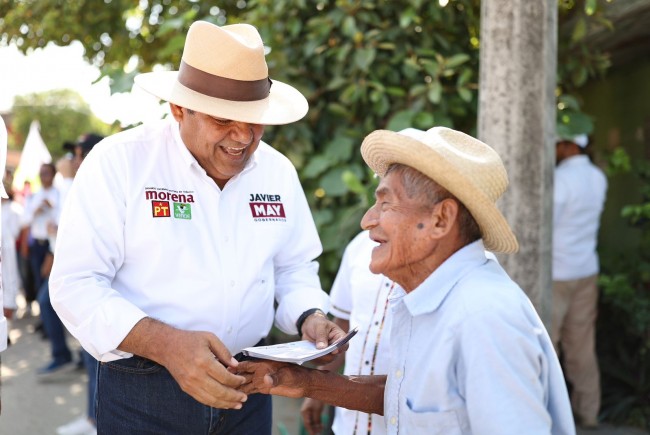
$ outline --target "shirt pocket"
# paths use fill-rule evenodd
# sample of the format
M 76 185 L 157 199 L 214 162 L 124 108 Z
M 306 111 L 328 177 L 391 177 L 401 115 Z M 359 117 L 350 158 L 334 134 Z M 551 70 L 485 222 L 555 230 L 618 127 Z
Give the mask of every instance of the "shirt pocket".
M 468 433 L 462 429 L 468 427 L 467 422 L 462 421 L 462 416 L 454 410 L 442 411 L 414 411 L 407 406 L 404 415 L 405 422 L 404 427 L 407 428 L 407 434 L 429 434 L 434 435 L 438 434 L 451 435 L 462 435 Z

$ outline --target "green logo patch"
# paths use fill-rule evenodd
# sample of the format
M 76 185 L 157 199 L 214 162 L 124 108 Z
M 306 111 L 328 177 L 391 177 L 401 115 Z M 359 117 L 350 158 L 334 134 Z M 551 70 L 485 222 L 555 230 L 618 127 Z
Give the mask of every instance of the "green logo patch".
M 174 216 L 175 218 L 180 219 L 191 219 L 191 205 L 188 203 L 180 203 L 174 202 L 173 204 Z

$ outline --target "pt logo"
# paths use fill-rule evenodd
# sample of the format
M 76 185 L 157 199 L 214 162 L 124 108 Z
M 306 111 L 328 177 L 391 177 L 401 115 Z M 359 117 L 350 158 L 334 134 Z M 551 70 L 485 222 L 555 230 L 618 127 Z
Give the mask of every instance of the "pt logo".
M 191 219 L 191 205 L 188 203 L 181 203 L 175 202 L 173 203 L 174 213 L 174 217 L 178 219 Z
M 170 217 L 171 213 L 170 211 L 169 202 L 167 201 L 152 201 L 152 207 L 153 217 Z

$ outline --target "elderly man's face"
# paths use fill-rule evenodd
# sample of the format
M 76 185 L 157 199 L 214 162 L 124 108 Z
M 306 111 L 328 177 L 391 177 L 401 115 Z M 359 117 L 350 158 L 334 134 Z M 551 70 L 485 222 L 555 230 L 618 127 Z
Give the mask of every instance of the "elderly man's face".
M 180 133 L 184 143 L 203 169 L 223 188 L 228 180 L 242 171 L 258 146 L 264 131 L 264 125 L 246 123 L 217 118 L 198 112 L 193 112 L 171 103 L 172 113 L 180 125 Z
M 382 179 L 375 193 L 376 199 L 375 205 L 369 209 L 362 219 L 361 226 L 365 229 L 370 230 L 370 238 L 380 244 L 373 249 L 371 260 L 370 269 L 373 273 L 383 274 L 403 285 L 413 276 L 419 274 L 422 267 L 429 259 L 435 248 L 435 241 L 429 235 L 430 228 L 431 212 L 423 203 L 421 198 L 409 198 L 406 193 L 400 175 L 392 171 Z

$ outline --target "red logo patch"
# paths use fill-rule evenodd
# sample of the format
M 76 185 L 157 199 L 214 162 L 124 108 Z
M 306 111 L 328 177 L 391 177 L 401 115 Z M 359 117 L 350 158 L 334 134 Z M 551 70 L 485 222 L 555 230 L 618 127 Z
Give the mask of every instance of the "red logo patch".
M 152 207 L 153 217 L 170 217 L 171 213 L 170 207 L 168 201 L 152 201 Z
M 253 202 L 249 203 L 252 214 L 254 218 L 285 218 L 285 212 L 282 203 L 275 203 Z

